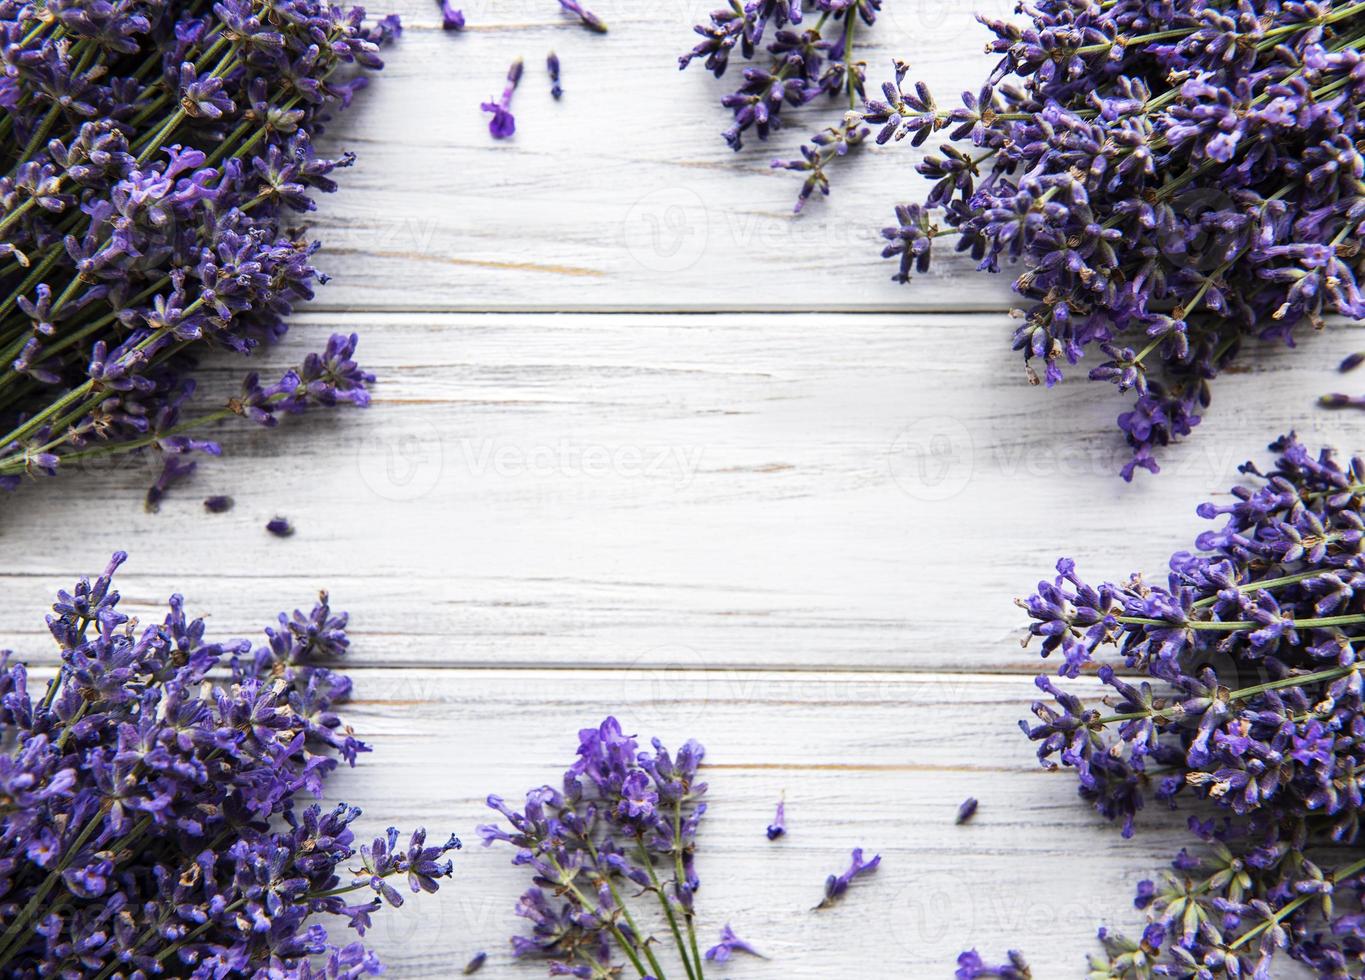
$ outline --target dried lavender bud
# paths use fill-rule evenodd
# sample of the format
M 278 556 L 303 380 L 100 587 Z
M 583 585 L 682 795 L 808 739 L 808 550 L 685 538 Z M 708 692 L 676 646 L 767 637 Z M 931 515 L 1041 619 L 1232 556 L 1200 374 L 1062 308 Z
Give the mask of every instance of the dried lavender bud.
M 594 32 L 604 34 L 608 32 L 607 24 L 590 11 L 586 9 L 576 0 L 559 0 L 562 10 L 576 16 L 582 25 Z
M 515 910 L 532 925 L 530 935 L 512 937 L 514 956 L 547 960 L 550 976 L 609 977 L 620 973 L 622 956 L 639 977 L 664 975 L 654 951 L 656 943 L 636 931 L 629 901 L 658 901 L 668 922 L 675 949 L 688 976 L 702 977 L 702 957 L 696 937 L 693 900 L 700 883 L 694 865 L 697 829 L 707 806 L 702 800 L 708 786 L 696 778 L 705 753 L 702 745 L 690 739 L 674 756 L 655 738 L 652 752 L 639 752 L 635 737 L 624 735 L 616 718 L 608 717 L 600 725 L 579 731 L 578 759 L 565 771 L 561 789 L 545 786 L 528 791 L 523 811 L 514 811 L 499 796 L 488 796 L 488 805 L 502 814 L 509 826 L 487 825 L 477 828 L 486 847 L 498 841 L 518 849 L 513 864 L 529 868 L 534 884 L 520 899 Z
M 277 537 L 286 538 L 291 536 L 295 533 L 295 529 L 287 519 L 277 515 L 266 524 L 266 530 L 271 534 Z
M 336 189 L 331 173 L 351 160 L 318 157 L 312 142 L 323 121 L 348 103 L 380 63 L 377 50 L 399 33 L 394 17 L 366 27 L 359 11 L 343 13 L 317 0 L 289 0 L 286 14 L 267 17 L 245 0 L 175 6 L 158 0 L 61 5 L 0 0 L 0 46 L 5 67 L 0 100 L 0 301 L 0 487 L 14 488 L 24 476 L 54 475 L 63 465 L 121 452 L 155 451 L 166 463 L 147 500 L 153 509 L 171 484 L 191 472 L 190 455 L 219 452 L 218 443 L 191 433 L 244 411 L 189 411 L 199 353 L 220 347 L 249 355 L 284 335 L 288 314 L 324 279 L 311 264 L 316 245 L 291 230 L 295 214 L 313 209 L 313 194 Z M 325 373 L 306 391 L 289 392 L 290 377 L 264 397 L 285 412 L 359 398 L 332 398 Z M 348 383 L 363 385 L 369 376 L 359 372 Z
M 975 949 L 960 954 L 954 980 L 986 980 L 986 978 L 998 978 L 998 980 L 1032 980 L 1032 973 L 1021 953 L 1016 950 L 1007 951 L 1008 963 L 995 965 L 985 963 Z
M 1342 360 L 1338 367 L 1339 372 L 1344 373 L 1352 371 L 1365 361 L 1365 351 L 1352 353 Z
M 396 831 L 358 848 L 351 826 L 361 812 L 342 803 L 327 811 L 313 803 L 341 758 L 353 765 L 366 747 L 336 713 L 351 695 L 351 680 L 329 666 L 347 654 L 346 613 L 333 613 L 324 592 L 310 612 L 281 613 L 259 646 L 243 640 L 207 643 L 204 621 L 187 617 L 180 595 L 171 596 L 164 620 L 141 629 L 119 610 L 113 578 L 126 556 L 117 552 L 101 576 L 60 593 L 46 622 L 61 651 L 61 668 L 40 697 L 31 695 L 26 667 L 0 653 L 0 721 L 5 747 L 0 756 L 7 803 L 0 818 L 0 861 L 6 885 L 0 971 L 5 976 L 211 975 L 352 978 L 381 971 L 381 963 L 361 944 L 334 935 L 343 924 L 363 935 L 381 904 L 404 904 L 391 882 L 406 875 L 412 892 L 433 891 L 453 870 L 447 854 L 458 840 L 427 848 L 421 829 L 402 848 Z
M 547 69 L 551 83 L 551 90 L 552 97 L 558 100 L 562 97 L 563 90 L 560 84 L 560 62 L 558 57 L 552 50 L 547 57 Z
M 880 855 L 874 856 L 871 861 L 864 862 L 862 848 L 855 848 L 852 852 L 850 868 L 838 875 L 831 874 L 826 880 L 823 899 L 813 910 L 820 910 L 830 907 L 843 898 L 852 882 L 858 876 L 875 872 L 880 863 Z
M 488 954 L 481 950 L 472 957 L 463 969 L 462 974 L 467 976 L 477 973 L 484 965 Z
M 221 514 L 231 509 L 234 505 L 234 500 L 230 496 L 222 495 L 209 496 L 204 500 L 203 505 L 208 512 L 215 514 Z
M 1136 816 L 1150 797 L 1174 807 L 1183 798 L 1218 817 L 1189 819 L 1196 844 L 1180 853 L 1163 881 L 1140 883 L 1136 904 L 1151 920 L 1140 941 L 1101 932 L 1104 954 L 1091 965 L 1123 977 L 1140 961 L 1156 976 L 1271 976 L 1280 951 L 1327 977 L 1357 976 L 1365 964 L 1365 861 L 1358 861 L 1363 790 L 1355 773 L 1365 771 L 1365 686 L 1356 652 L 1365 635 L 1365 459 L 1339 465 L 1329 449 L 1313 455 L 1292 434 L 1271 445 L 1278 457 L 1268 472 L 1246 463 L 1247 483 L 1233 487 L 1225 502 L 1202 504 L 1197 513 L 1223 525 L 1197 536 L 1196 552 L 1178 551 L 1171 558 L 1165 587 L 1135 576 L 1127 582 L 1089 586 L 1063 558 L 1056 577 L 1023 602 L 1045 656 L 1060 649 L 1065 659 L 1058 673 L 1074 677 L 1111 645 L 1120 661 L 1099 664 L 1097 677 L 1112 693 L 1100 704 L 1088 704 L 1043 675 L 1035 683 L 1051 700 L 1032 704 L 1039 723 L 1025 728 L 1045 766 L 1075 769 L 1081 797 L 1132 835 Z M 1116 666 L 1141 678 L 1120 678 Z
M 497 139 L 506 139 L 515 133 L 515 119 L 510 110 L 511 99 L 523 74 L 523 61 L 518 57 L 510 66 L 502 96 L 498 102 L 486 101 L 481 104 L 482 110 L 492 113 L 493 117 L 489 122 L 490 134 Z
M 734 933 L 728 922 L 722 929 L 720 942 L 706 951 L 704 955 L 705 960 L 723 963 L 729 961 L 735 952 L 741 952 L 761 958 L 766 958 L 763 954 L 741 939 Z
M 768 840 L 773 841 L 785 835 L 786 831 L 785 822 L 785 800 L 780 800 L 777 805 L 773 822 L 768 826 L 766 831 Z
M 807 176 L 798 195 L 793 211 L 799 214 L 807 201 L 817 189 L 824 197 L 829 195 L 829 181 L 824 169 L 831 161 L 848 153 L 850 149 L 861 144 L 870 131 L 862 122 L 861 114 L 850 112 L 839 126 L 828 128 L 815 135 L 809 145 L 800 146 L 802 160 L 772 160 L 771 168 L 807 172 Z
M 446 31 L 462 31 L 466 25 L 466 20 L 462 10 L 455 8 L 450 0 L 438 0 L 438 5 L 441 11 L 442 19 L 442 29 Z
M 959 825 L 963 824 L 970 820 L 975 814 L 978 808 L 978 800 L 973 797 L 969 797 L 959 806 L 955 820 L 955 823 Z
M 949 237 L 986 272 L 1017 264 L 1014 290 L 1028 302 L 1012 339 L 1033 379 L 1032 361 L 1044 362 L 1043 379 L 1052 387 L 1088 353 L 1101 358 L 1088 375 L 1135 393 L 1134 406 L 1116 419 L 1133 453 L 1120 474 L 1130 480 L 1138 467 L 1157 472 L 1157 450 L 1191 433 L 1211 401 L 1211 383 L 1250 338 L 1292 344 L 1303 323 L 1321 327 L 1330 313 L 1365 319 L 1360 239 L 1365 232 L 1365 122 L 1360 49 L 1365 40 L 1365 8 L 1351 0 L 1239 5 L 1173 0 L 1155 8 L 1135 1 L 1079 5 L 1068 0 L 1042 0 L 1019 8 L 1030 20 L 1019 25 L 982 18 L 1002 59 L 981 88 L 964 94 L 960 107 L 939 108 L 924 83 L 906 89 L 904 65 L 864 111 L 879 143 L 945 132 L 954 143 L 916 167 L 932 183 L 922 209 L 941 216 L 941 228 L 908 210 L 887 230 L 884 256 L 899 260 L 898 281 L 927 268 L 930 242 Z

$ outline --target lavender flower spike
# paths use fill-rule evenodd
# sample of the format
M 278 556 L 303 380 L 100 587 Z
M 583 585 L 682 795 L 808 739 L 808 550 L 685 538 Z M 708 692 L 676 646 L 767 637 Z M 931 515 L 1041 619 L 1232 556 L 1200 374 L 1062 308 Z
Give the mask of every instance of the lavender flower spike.
M 516 127 L 515 119 L 510 110 L 511 99 L 523 74 L 523 59 L 517 58 L 511 65 L 507 74 L 507 80 L 501 98 L 498 102 L 485 102 L 480 106 L 484 111 L 492 113 L 493 117 L 489 122 L 489 129 L 492 136 L 497 139 L 504 139 L 514 135 Z
M 784 835 L 786 831 L 785 824 L 785 800 L 780 800 L 777 805 L 773 823 L 768 826 L 766 831 L 768 840 L 771 841 L 776 840 Z
M 880 855 L 874 856 L 871 861 L 863 862 L 863 849 L 855 848 L 852 852 L 850 868 L 840 875 L 831 875 L 826 879 L 824 898 L 813 910 L 820 910 L 833 906 L 845 895 L 854 879 L 858 876 L 875 872 L 880 863 Z
M 608 28 L 605 22 L 584 7 L 576 0 L 558 0 L 563 10 L 576 16 L 585 27 L 596 33 L 604 34 L 608 32 Z
M 723 963 L 729 961 L 735 952 L 741 952 L 761 958 L 767 958 L 736 935 L 728 922 L 721 931 L 721 941 L 715 946 L 707 950 L 703 957 L 707 960 Z

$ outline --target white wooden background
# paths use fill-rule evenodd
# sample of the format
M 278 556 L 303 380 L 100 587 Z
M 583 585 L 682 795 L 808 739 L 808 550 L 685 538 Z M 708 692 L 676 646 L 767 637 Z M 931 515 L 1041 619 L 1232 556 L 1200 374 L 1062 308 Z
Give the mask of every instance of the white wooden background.
M 1255 359 L 1217 382 L 1215 405 L 1192 441 L 1163 453 L 1164 474 L 1125 485 L 1114 475 L 1125 454 L 1112 422 L 1122 400 L 1080 379 L 1051 392 L 1029 387 L 1009 345 L 1008 286 L 950 258 L 907 288 L 875 254 L 893 204 L 923 190 L 909 147 L 869 150 L 841 167 L 833 197 L 790 217 L 797 178 L 767 166 L 837 115 L 837 106 L 791 114 L 802 123 L 735 156 L 721 143 L 723 82 L 673 67 L 710 2 L 597 2 L 613 31 L 594 37 L 558 15 L 554 0 L 477 0 L 465 35 L 441 33 L 434 3 L 401 0 L 406 32 L 383 74 L 330 136 L 360 157 L 315 222 L 332 282 L 268 361 L 280 367 L 336 330 L 361 332 L 360 356 L 382 379 L 372 409 L 224 436 L 228 452 L 148 515 L 140 503 L 152 471 L 136 460 L 26 490 L 3 501 L 0 643 L 51 664 L 42 615 L 55 590 L 127 548 L 120 591 L 143 617 L 174 589 L 222 635 L 248 634 L 325 586 L 353 617 L 358 700 L 349 718 L 376 750 L 331 783 L 332 794 L 364 806 L 366 829 L 421 824 L 466 836 L 454 883 L 401 913 L 380 915 L 371 938 L 396 977 L 448 977 L 480 948 L 490 951 L 487 978 L 541 976 L 508 956 L 512 902 L 524 884 L 507 851 L 476 846 L 483 798 L 559 779 L 580 727 L 615 712 L 630 732 L 706 743 L 713 807 L 702 835 L 700 914 L 707 946 L 725 921 L 772 956 L 710 971 L 735 978 L 946 977 L 959 949 L 1024 947 L 1041 978 L 1079 976 L 1098 923 L 1134 924 L 1131 890 L 1184 842 L 1183 814 L 1148 813 L 1129 842 L 1075 799 L 1073 776 L 1041 773 L 1015 722 L 1026 715 L 1039 662 L 1017 644 L 1024 619 L 1012 603 L 1067 553 L 1094 577 L 1160 570 L 1200 527 L 1193 506 L 1232 483 L 1236 466 L 1290 426 L 1312 441 L 1365 449 L 1359 417 L 1315 411 L 1315 395 L 1341 386 L 1332 366 L 1365 335 L 1345 327 Z M 973 8 L 1004 15 L 1008 0 L 890 0 L 868 57 L 875 86 L 893 54 L 907 55 L 947 100 L 987 70 Z M 479 110 L 516 54 L 527 58 L 515 141 L 492 142 Z M 823 880 L 859 845 L 884 855 L 883 869 L 833 911 L 810 915 Z M 552 103 L 541 63 L 552 46 L 563 58 L 565 99 Z M 762 832 L 781 793 L 788 799 L 790 837 L 769 845 Z M 212 365 L 210 390 L 235 386 L 241 363 Z M 209 517 L 199 502 L 211 492 L 235 497 L 233 512 Z M 262 525 L 278 512 L 298 527 L 291 540 L 268 537 Z M 969 794 L 982 800 L 975 822 L 955 828 L 954 809 Z

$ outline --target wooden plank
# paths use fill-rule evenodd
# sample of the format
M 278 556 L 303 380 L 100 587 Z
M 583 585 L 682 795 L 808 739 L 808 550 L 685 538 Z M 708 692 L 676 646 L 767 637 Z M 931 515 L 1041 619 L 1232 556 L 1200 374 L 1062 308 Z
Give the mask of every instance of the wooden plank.
M 463 36 L 443 32 L 432 0 L 401 0 L 385 6 L 403 14 L 406 30 L 382 74 L 328 134 L 324 148 L 357 152 L 356 167 L 339 175 L 343 190 L 323 202 L 312 227 L 325 246 L 319 263 L 337 278 L 319 294 L 319 308 L 409 310 L 1003 309 L 1008 305 L 1009 277 L 987 277 L 947 248 L 933 273 L 907 289 L 889 281 L 895 267 L 878 257 L 897 202 L 920 199 L 930 185 L 912 169 L 924 153 L 905 144 L 865 150 L 838 165 L 832 198 L 812 203 L 798 219 L 791 212 L 802 177 L 769 168 L 773 158 L 791 159 L 815 131 L 838 122 L 844 107 L 837 100 L 786 111 L 788 128 L 735 154 L 719 138 L 731 115 L 718 100 L 739 84 L 739 66 L 717 81 L 700 64 L 680 73 L 675 60 L 696 40 L 691 28 L 720 0 L 643 5 L 622 0 L 599 5 L 612 33 L 593 36 L 559 13 L 554 0 L 466 5 L 470 28 Z M 907 58 L 947 106 L 965 89 L 978 90 L 994 61 L 982 52 L 989 34 L 972 19 L 974 11 L 1004 16 L 1011 0 L 948 0 L 935 4 L 888 4 L 863 53 L 872 91 L 891 76 L 892 58 Z M 527 73 L 514 101 L 519 131 L 509 142 L 491 140 L 479 103 L 500 91 L 509 62 L 526 58 Z M 542 61 L 552 47 L 562 57 L 566 95 L 552 101 Z
M 531 786 L 558 782 L 576 747 L 576 730 L 614 711 L 628 731 L 674 746 L 691 736 L 706 745 L 710 807 L 699 842 L 701 939 L 709 946 L 726 921 L 771 957 L 768 961 L 743 959 L 707 975 L 805 980 L 864 975 L 913 978 L 946 977 L 959 950 L 1024 948 L 1040 977 L 1078 976 L 1101 921 L 1124 929 L 1140 922 L 1130 900 L 1137 880 L 1154 874 L 1188 839 L 1182 813 L 1154 809 L 1143 815 L 1140 832 L 1128 842 L 1075 796 L 1072 775 L 1042 772 L 1015 724 L 1036 692 L 1026 680 L 946 675 L 815 678 L 801 673 L 662 674 L 650 686 L 614 671 L 363 671 L 347 718 L 375 747 L 356 768 L 333 777 L 328 793 L 364 808 L 363 828 L 376 834 L 390 824 L 464 836 L 453 885 L 399 913 L 383 912 L 369 938 L 398 977 L 450 977 L 477 949 L 489 950 L 488 977 L 542 976 L 534 965 L 512 966 L 506 938 L 522 926 L 510 909 L 528 882 L 507 848 L 480 848 L 473 828 L 493 816 L 482 803 L 490 791 L 516 801 Z M 826 873 L 842 870 L 854 845 L 882 854 L 883 866 L 833 910 L 812 914 Z M 790 835 L 771 845 L 763 833 L 778 797 L 786 793 Z M 981 799 L 980 813 L 969 825 L 954 826 L 956 807 L 969 794 Z
M 1000 316 L 799 316 L 306 316 L 269 363 L 281 366 L 338 327 L 362 332 L 361 354 L 382 377 L 372 409 L 290 421 L 276 431 L 226 430 L 228 459 L 210 460 L 153 515 L 139 505 L 151 475 L 146 463 L 128 463 L 107 474 L 76 474 L 5 498 L 0 644 L 47 655 L 41 615 L 55 591 L 120 547 L 133 553 L 121 584 L 132 608 L 148 617 L 171 590 L 182 590 L 219 635 L 254 633 L 282 607 L 304 604 L 323 586 L 351 613 L 368 662 L 389 664 L 1036 671 L 1039 662 L 1016 643 L 1025 619 L 1010 601 L 1049 573 L 1059 553 L 1076 557 L 1087 576 L 1160 575 L 1168 556 L 1205 527 L 1193 507 L 1236 481 L 1236 466 L 1293 425 L 1312 443 L 1364 449 L 1359 414 L 1315 410 L 1315 395 L 1351 383 L 1332 371 L 1337 358 L 1362 344 L 1358 328 L 1306 338 L 1298 351 L 1270 350 L 1215 384 L 1215 404 L 1192 439 L 1162 454 L 1167 473 L 1125 484 L 1114 474 L 1125 452 L 1111 420 L 1123 403 L 1105 386 L 1075 379 L 1050 392 L 1026 385 Z M 224 516 L 207 516 L 199 503 L 209 493 L 230 493 L 238 505 Z M 262 527 L 276 513 L 294 518 L 297 536 L 274 540 Z M 222 361 L 209 388 L 227 389 L 243 368 Z

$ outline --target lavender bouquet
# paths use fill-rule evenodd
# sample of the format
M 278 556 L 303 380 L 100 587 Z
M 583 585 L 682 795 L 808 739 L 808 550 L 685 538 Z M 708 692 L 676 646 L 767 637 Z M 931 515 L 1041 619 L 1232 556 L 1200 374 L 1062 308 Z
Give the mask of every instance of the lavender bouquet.
M 164 975 L 204 977 L 351 978 L 380 971 L 379 962 L 360 942 L 336 942 L 318 919 L 340 919 L 363 935 L 380 903 L 403 904 L 395 883 L 405 877 L 412 891 L 433 891 L 452 866 L 442 855 L 460 842 L 428 846 L 420 829 L 402 847 L 396 830 L 357 849 L 350 826 L 360 811 L 344 805 L 328 810 L 300 802 L 303 794 L 319 795 L 339 756 L 352 764 L 364 747 L 334 711 L 351 693 L 350 679 L 326 666 L 347 651 L 346 614 L 332 614 L 325 593 L 310 614 L 281 615 L 262 645 L 205 642 L 203 621 L 186 619 L 180 596 L 172 596 L 164 622 L 141 630 L 119 611 L 111 577 L 126 556 L 119 552 L 97 580 L 60 593 L 47 624 L 61 651 L 61 669 L 41 694 L 30 693 L 27 669 L 0 655 L 0 973 L 7 977 L 125 978 Z
M 1128 480 L 1138 466 L 1157 472 L 1154 450 L 1191 432 L 1210 400 L 1210 383 L 1250 337 L 1292 344 L 1302 323 L 1321 328 L 1328 314 L 1365 318 L 1365 301 L 1358 285 L 1365 217 L 1362 105 L 1365 101 L 1365 6 L 1351 0 L 1228 3 L 1197 0 L 1040 0 L 1023 8 L 1030 22 L 1017 24 L 982 19 L 1002 59 L 979 91 L 965 93 L 960 107 L 940 109 L 925 84 L 906 90 L 904 64 L 862 117 L 879 128 L 878 143 L 910 137 L 916 145 L 943 129 L 955 141 L 917 166 L 933 184 L 922 204 L 900 206 L 883 255 L 900 259 L 899 281 L 928 268 L 934 241 L 951 237 L 987 271 L 999 271 L 1003 260 L 1022 267 L 1013 287 L 1024 301 L 1012 341 L 1027 361 L 1039 359 L 1049 387 L 1088 352 L 1102 359 L 1088 375 L 1136 393 L 1136 405 L 1117 419 L 1134 454 L 1121 473 Z
M 700 884 L 693 864 L 696 832 L 707 805 L 701 801 L 708 787 L 695 779 L 705 748 L 690 739 L 673 757 L 657 738 L 653 740 L 654 753 L 638 752 L 635 738 L 624 735 L 616 718 L 608 717 L 599 726 L 581 730 L 578 758 L 564 774 L 562 791 L 548 786 L 528 791 L 524 808 L 516 812 L 497 796 L 488 797 L 488 805 L 502 814 L 511 829 L 489 824 L 478 829 L 485 846 L 501 841 L 517 848 L 515 863 L 531 870 L 533 885 L 521 898 L 515 911 L 531 923 L 531 935 L 512 938 L 515 956 L 547 959 L 550 975 L 596 978 L 618 976 L 622 957 L 637 976 L 665 980 L 666 974 L 656 952 L 657 943 L 640 925 L 640 899 L 658 904 L 687 979 L 703 980 L 703 962 L 694 925 L 694 895 Z M 711 950 L 710 959 L 722 958 L 718 950 L 749 949 L 736 939 Z
M 319 158 L 312 145 L 333 109 L 346 106 L 380 63 L 376 51 L 399 30 L 393 17 L 365 27 L 360 9 L 346 13 L 318 0 L 189 0 L 57 0 L 41 3 L 0 0 L 0 405 L 0 487 L 109 454 L 152 449 L 166 460 L 152 500 L 193 468 L 192 452 L 219 453 L 217 442 L 191 434 L 203 425 L 236 415 L 265 425 L 314 405 L 366 404 L 369 376 L 352 362 L 355 338 L 340 337 L 273 385 L 248 375 L 241 394 L 216 410 L 188 412 L 198 356 L 219 347 L 247 355 L 284 334 L 287 314 L 323 278 L 310 262 L 317 246 L 286 226 L 293 215 L 313 209 L 312 192 L 335 190 L 330 173 L 351 160 Z
M 1165 587 L 1135 576 L 1126 583 L 1092 586 L 1081 580 L 1069 559 L 1058 562 L 1058 576 L 1023 602 L 1045 655 L 1062 653 L 1061 674 L 1074 678 L 1110 645 L 1122 663 L 1098 666 L 1099 680 L 1113 692 L 1103 707 L 1092 707 L 1043 676 L 1036 683 L 1053 700 L 1033 704 L 1039 724 L 1024 727 L 1046 765 L 1075 769 L 1081 796 L 1132 834 L 1136 815 L 1149 797 L 1171 805 L 1191 796 L 1203 806 L 1189 821 L 1198 845 L 1180 852 L 1162 881 L 1140 883 L 1136 902 L 1152 919 L 1140 942 L 1102 931 L 1106 954 L 1096 961 L 1094 977 L 1268 977 L 1280 951 L 1329 978 L 1359 977 L 1365 967 L 1365 851 L 1361 836 L 1362 786 L 1365 781 L 1365 680 L 1355 644 L 1365 640 L 1365 460 L 1340 465 L 1326 449 L 1315 457 L 1291 435 L 1272 445 L 1279 457 L 1267 473 L 1245 464 L 1251 484 L 1233 487 L 1228 504 L 1201 504 L 1199 515 L 1224 524 L 1198 536 L 1198 553 L 1176 552 Z M 1120 668 L 1143 679 L 1123 679 Z

